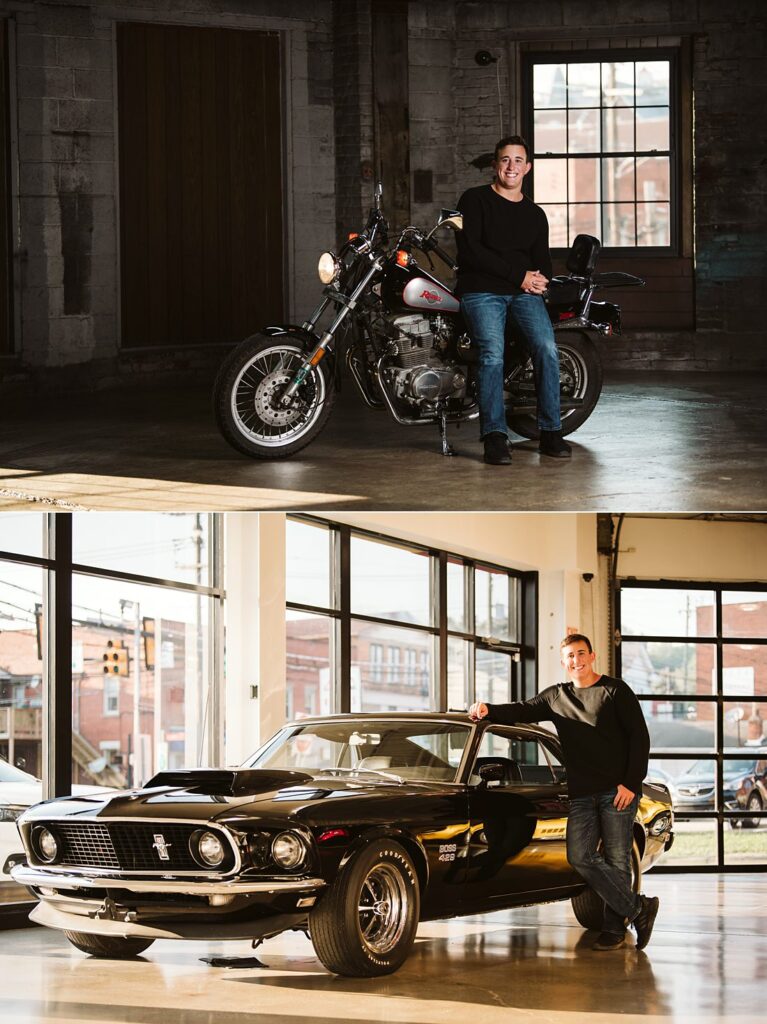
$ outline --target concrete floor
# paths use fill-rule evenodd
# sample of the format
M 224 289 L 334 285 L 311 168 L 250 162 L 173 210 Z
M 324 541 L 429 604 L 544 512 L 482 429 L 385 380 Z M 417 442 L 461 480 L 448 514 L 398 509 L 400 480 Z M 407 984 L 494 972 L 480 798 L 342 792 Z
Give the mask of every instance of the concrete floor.
M 4 401 L 0 445 L 0 510 L 51 507 L 96 509 L 489 510 L 758 511 L 767 509 L 764 378 L 755 374 L 621 373 L 609 379 L 594 415 L 573 437 L 573 457 L 570 461 L 541 458 L 534 442 L 517 441 L 512 468 L 483 465 L 476 421 L 450 432 L 459 457 L 446 460 L 440 455 L 436 427 L 400 427 L 385 414 L 368 410 L 347 385 L 342 401 L 320 439 L 295 458 L 273 464 L 251 460 L 232 451 L 216 431 L 207 389 L 137 394 L 121 392 L 62 400 Z
M 328 975 L 315 958 L 309 940 L 292 934 L 269 941 L 257 952 L 264 968 L 211 968 L 198 958 L 215 953 L 244 956 L 251 954 L 248 943 L 157 942 L 140 958 L 119 963 L 88 958 L 71 947 L 59 933 L 40 928 L 0 932 L 0 960 L 3 966 L 0 993 L 0 1019 L 5 1024 L 129 1022 L 133 1024 L 322 1024 L 381 1022 L 448 1024 L 459 1022 L 547 1024 L 605 1024 L 618 1018 L 631 1024 L 663 1022 L 763 1022 L 767 977 L 767 874 L 647 876 L 645 890 L 661 897 L 661 910 L 650 945 L 641 953 L 631 945 L 609 953 L 596 953 L 589 948 L 594 936 L 578 927 L 567 903 L 422 925 L 411 957 L 397 974 L 378 980 L 351 980 Z

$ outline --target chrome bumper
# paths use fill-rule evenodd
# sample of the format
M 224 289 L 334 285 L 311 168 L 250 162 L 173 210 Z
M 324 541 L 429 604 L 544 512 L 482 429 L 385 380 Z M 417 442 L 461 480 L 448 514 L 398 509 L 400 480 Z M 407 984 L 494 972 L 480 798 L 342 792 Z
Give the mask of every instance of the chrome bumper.
M 191 895 L 222 895 L 233 896 L 252 893 L 266 895 L 320 890 L 326 886 L 325 880 L 317 878 L 262 881 L 242 880 L 199 881 L 189 878 L 172 879 L 162 878 L 128 878 L 110 875 L 86 876 L 71 873 L 37 869 L 26 865 L 17 865 L 10 873 L 16 882 L 26 887 L 51 890 L 72 889 L 118 889 L 136 893 L 179 893 Z
M 58 930 L 117 937 L 136 937 L 152 939 L 215 940 L 252 940 L 270 937 L 292 928 L 305 927 L 307 911 L 276 915 L 256 921 L 228 923 L 224 921 L 212 921 L 208 923 L 188 924 L 182 921 L 165 924 L 100 918 L 93 915 L 63 911 L 41 901 L 30 914 L 30 919 L 38 924 Z

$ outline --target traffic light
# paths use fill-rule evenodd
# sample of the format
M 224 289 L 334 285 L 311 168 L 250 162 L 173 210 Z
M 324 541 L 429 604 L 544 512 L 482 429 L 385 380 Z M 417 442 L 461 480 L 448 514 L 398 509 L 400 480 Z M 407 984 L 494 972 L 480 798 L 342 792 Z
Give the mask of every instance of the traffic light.
M 128 649 L 124 647 L 122 643 L 118 644 L 109 639 L 106 646 L 106 650 L 103 655 L 103 671 L 105 675 L 109 675 L 128 676 L 130 670 Z
M 144 665 L 147 670 L 154 670 L 155 666 L 155 620 L 145 616 L 142 621 L 142 629 L 144 660 Z

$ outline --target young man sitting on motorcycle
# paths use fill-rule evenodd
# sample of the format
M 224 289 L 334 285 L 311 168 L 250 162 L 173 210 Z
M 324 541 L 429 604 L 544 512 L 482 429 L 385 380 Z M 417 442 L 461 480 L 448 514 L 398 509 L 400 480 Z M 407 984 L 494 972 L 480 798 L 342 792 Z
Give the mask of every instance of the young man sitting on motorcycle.
M 495 176 L 493 183 L 466 190 L 457 204 L 463 216 L 463 229 L 457 236 L 459 265 L 456 292 L 460 297 L 463 316 L 479 351 L 478 396 L 480 412 L 480 431 L 484 446 L 484 462 L 497 465 L 511 463 L 503 388 L 506 317 L 511 316 L 524 336 L 532 356 L 538 402 L 539 452 L 555 458 L 568 458 L 572 451 L 561 434 L 559 360 L 553 329 L 542 296 L 552 275 L 551 260 L 548 244 L 548 224 L 545 212 L 522 193 L 523 178 L 531 169 L 528 146 L 522 136 L 506 136 L 496 144 L 493 165 Z

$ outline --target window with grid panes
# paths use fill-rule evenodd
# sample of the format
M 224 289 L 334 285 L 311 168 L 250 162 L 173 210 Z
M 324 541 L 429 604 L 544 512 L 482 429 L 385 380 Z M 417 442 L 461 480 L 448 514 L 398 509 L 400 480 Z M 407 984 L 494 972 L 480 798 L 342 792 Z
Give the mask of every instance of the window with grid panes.
M 529 130 L 533 159 L 533 199 L 544 208 L 550 224 L 550 244 L 553 249 L 568 247 L 578 233 L 595 235 L 606 248 L 670 251 L 676 245 L 675 210 L 675 52 L 656 50 L 639 53 L 581 54 L 530 56 L 528 80 L 531 104 Z

